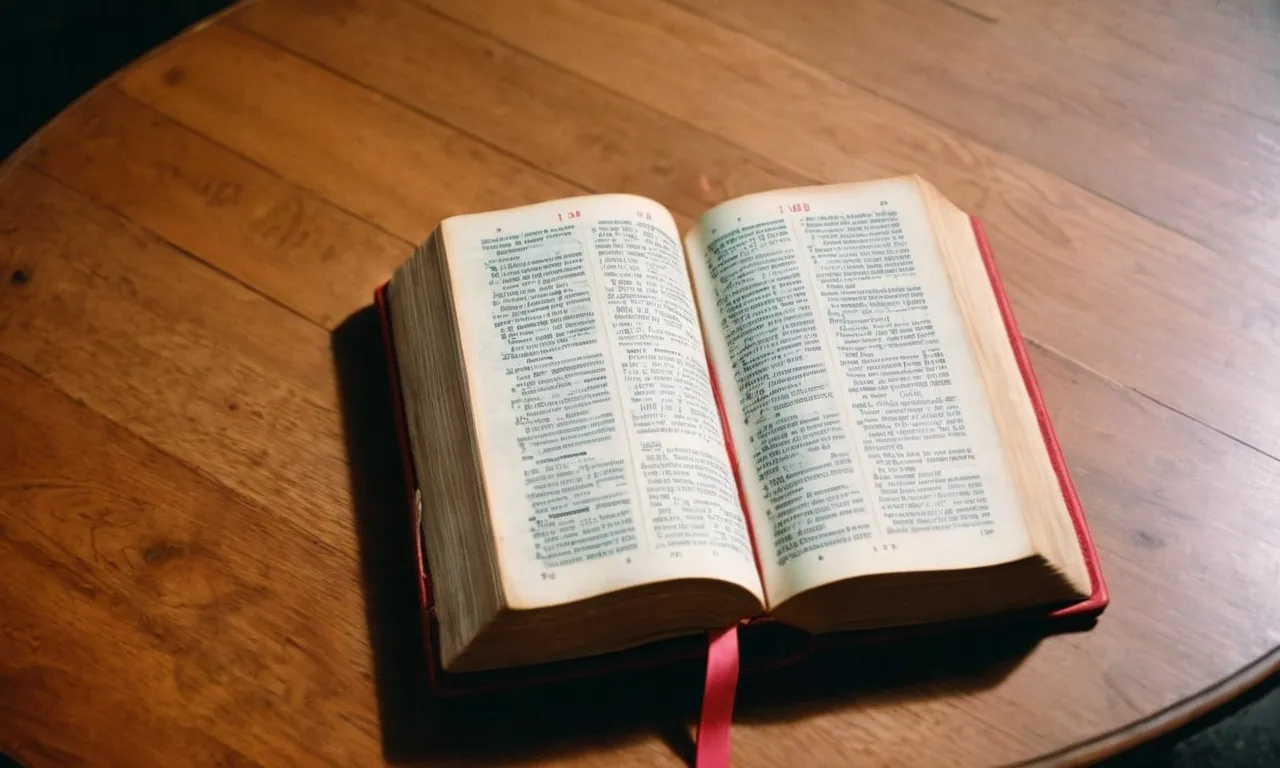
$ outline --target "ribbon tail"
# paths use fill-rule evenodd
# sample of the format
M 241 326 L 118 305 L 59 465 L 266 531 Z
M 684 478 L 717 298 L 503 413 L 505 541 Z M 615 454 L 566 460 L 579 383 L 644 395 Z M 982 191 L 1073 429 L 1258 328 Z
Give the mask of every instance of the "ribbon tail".
M 695 758 L 695 768 L 728 768 L 730 761 L 730 733 L 739 668 L 738 628 L 736 624 L 730 628 L 708 632 L 708 653 L 702 705 L 697 734 Z

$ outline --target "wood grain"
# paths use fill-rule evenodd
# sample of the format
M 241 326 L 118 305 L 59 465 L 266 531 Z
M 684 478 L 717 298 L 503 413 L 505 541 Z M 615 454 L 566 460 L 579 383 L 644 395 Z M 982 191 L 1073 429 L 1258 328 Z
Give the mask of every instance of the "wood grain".
M 374 288 L 410 253 L 414 243 L 391 235 L 216 145 L 110 87 L 94 93 L 42 133 L 30 159 L 40 169 L 219 270 L 255 288 L 329 329 L 367 302 Z
M 1056 0 L 1028 5 L 1012 0 L 974 0 L 964 5 L 1021 31 L 1035 27 L 1096 64 L 1112 67 L 1145 84 L 1151 92 L 1180 92 L 1226 105 L 1274 122 L 1280 118 L 1280 81 L 1266 63 L 1275 53 L 1275 38 L 1280 32 L 1280 15 L 1265 3 L 1253 2 L 1204 4 L 1193 0 L 1138 0 L 1118 7 L 1103 0 L 1079 2 Z
M 840 78 L 1037 165 L 1208 244 L 1226 246 L 1262 263 L 1280 239 L 1275 195 L 1280 179 L 1274 172 L 1280 125 L 1184 88 L 1162 86 L 1128 63 L 1143 61 L 1139 52 L 1120 53 L 1118 42 L 1104 59 L 1081 55 L 1074 39 L 1064 39 L 1042 23 L 1036 10 L 1017 10 L 1026 23 L 1001 23 L 1002 15 L 974 13 L 965 4 L 923 0 L 808 3 L 798 9 L 764 1 L 688 0 L 688 6 L 712 20 L 742 30 Z M 1248 83 L 1271 78 L 1255 71 Z
M 0 358 L 0 415 L 9 436 L 0 447 L 5 476 L 0 491 L 0 544 L 6 574 L 1 586 L 7 634 L 0 711 L 5 712 L 5 746 L 34 761 L 42 752 L 64 764 L 171 765 L 178 755 L 202 764 L 277 765 L 307 761 L 351 764 L 376 751 L 377 738 L 359 593 L 351 570 L 336 566 L 329 548 L 297 533 L 290 524 L 137 438 L 5 358 Z M 76 700 L 81 718 L 64 705 Z M 105 719 L 86 722 L 89 711 Z
M 1274 266 L 1274 75 L 1258 64 L 1276 49 L 1276 21 L 1249 2 L 1019 3 L 991 0 L 832 3 L 456 2 L 449 0 L 264 0 L 164 47 L 73 106 L 0 172 L 0 642 L 0 750 L 38 766 L 522 763 L 676 765 L 686 749 L 699 681 L 676 671 L 441 704 L 425 696 L 378 345 L 365 305 L 369 291 L 442 216 L 591 191 L 637 191 L 670 205 L 684 224 L 717 200 L 765 187 L 919 172 L 985 219 L 1101 552 L 1115 602 L 1087 633 L 929 641 L 853 650 L 743 681 L 734 731 L 735 765 L 976 765 L 1109 753 L 1171 726 L 1177 713 L 1223 697 L 1213 686 L 1280 646 L 1280 522 L 1273 501 L 1280 482 L 1280 410 L 1272 393 L 1280 368 L 1280 270 Z
M 651 197 L 691 219 L 722 200 L 753 192 L 797 184 L 800 179 L 761 157 L 690 126 L 433 13 L 397 0 L 357 0 L 317 11 L 316 4 L 305 0 L 252 4 L 228 20 L 324 66 L 340 71 L 377 91 L 593 191 L 624 191 Z M 377 58 L 364 55 L 372 46 L 380 49 Z
M 315 67 L 243 33 L 213 25 L 136 65 L 121 78 L 120 87 L 133 97 L 353 213 L 415 243 L 421 242 L 441 218 L 457 213 L 506 207 L 574 194 L 582 191 L 442 124 L 404 108 L 341 77 Z
M 0 350 L 70 395 L 242 494 L 261 501 L 300 535 L 315 538 L 339 556 L 349 557 L 352 541 L 349 497 L 328 334 L 322 329 L 241 286 L 37 172 L 19 166 L 0 189 L 0 274 L 23 273 L 22 282 L 5 282 L 0 329 Z
M 979 143 L 740 33 L 658 0 L 565 0 L 540 6 L 505 0 L 477 3 L 454 0 L 423 0 L 446 14 L 642 102 L 747 147 L 815 181 L 836 182 L 916 172 L 929 179 L 961 207 L 982 217 L 991 231 L 997 256 L 1024 334 L 1192 416 L 1227 429 L 1272 454 L 1280 454 L 1280 410 L 1270 407 L 1273 379 L 1280 374 L 1280 316 L 1275 303 L 1280 277 L 1229 252 L 1216 252 L 1044 170 Z

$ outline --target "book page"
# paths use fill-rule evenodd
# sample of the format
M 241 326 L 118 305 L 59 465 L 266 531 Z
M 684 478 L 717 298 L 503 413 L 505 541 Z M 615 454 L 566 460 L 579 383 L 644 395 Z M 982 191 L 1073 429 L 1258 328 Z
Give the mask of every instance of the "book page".
M 764 601 L 710 383 L 706 356 L 678 232 L 668 211 L 653 201 L 629 195 L 604 195 L 556 201 L 504 212 L 452 218 L 443 224 L 447 261 L 490 512 L 493 517 L 504 586 L 510 605 L 518 608 L 567 602 L 645 583 L 688 577 L 714 578 L 740 584 Z
M 738 458 L 769 601 L 772 606 L 807 588 L 856 575 L 969 567 L 1015 559 L 1031 553 L 1031 544 L 965 329 L 917 187 L 909 178 L 869 184 L 805 188 L 760 194 L 723 204 L 702 217 L 686 242 L 705 332 Z

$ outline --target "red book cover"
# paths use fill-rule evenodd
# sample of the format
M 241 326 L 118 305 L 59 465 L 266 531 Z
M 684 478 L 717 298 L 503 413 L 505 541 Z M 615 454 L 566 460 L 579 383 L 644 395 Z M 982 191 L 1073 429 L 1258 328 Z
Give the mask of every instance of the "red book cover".
M 810 638 L 808 643 L 758 666 L 771 666 L 796 660 L 815 648 L 881 641 L 912 634 L 941 632 L 961 627 L 1011 621 L 1055 621 L 1073 618 L 1086 619 L 1102 613 L 1110 599 L 1086 519 L 1050 419 L 1024 343 L 996 267 L 986 231 L 977 217 L 971 217 L 974 233 L 1015 355 L 1073 523 L 1092 583 L 1092 595 L 1080 602 L 1046 611 L 1041 609 L 943 624 L 836 634 Z M 580 659 L 485 672 L 449 673 L 442 670 L 437 649 L 438 627 L 435 620 L 429 574 L 419 528 L 419 510 L 411 508 L 406 523 L 413 537 L 423 621 L 423 632 L 432 688 L 444 695 L 499 689 L 703 659 L 706 655 L 707 639 L 703 634 L 662 641 L 637 648 Z M 413 507 L 417 486 L 409 444 L 385 284 L 375 290 L 375 300 L 380 318 L 397 424 L 407 496 Z M 768 616 L 745 618 L 741 630 L 747 635 L 772 622 Z M 727 443 L 735 474 L 738 468 L 733 446 Z M 723 406 L 712 375 L 712 385 L 724 419 Z

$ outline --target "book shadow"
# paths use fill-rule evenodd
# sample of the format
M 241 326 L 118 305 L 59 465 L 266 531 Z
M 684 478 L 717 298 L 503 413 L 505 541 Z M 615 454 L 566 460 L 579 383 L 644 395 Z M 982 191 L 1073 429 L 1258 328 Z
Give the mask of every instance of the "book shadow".
M 350 477 L 383 757 L 394 764 L 451 759 L 511 762 L 609 749 L 655 736 L 686 761 L 692 763 L 694 730 L 701 698 L 702 664 L 688 663 L 508 691 L 444 698 L 429 691 L 410 521 L 382 333 L 376 308 L 371 305 L 349 316 L 331 335 Z M 818 652 L 797 663 L 742 677 L 735 712 L 735 722 L 786 722 L 814 714 L 957 695 L 995 686 L 1016 668 L 1049 629 L 1034 624 L 852 646 Z M 743 634 L 743 663 L 773 655 L 796 639 L 791 630 L 767 628 Z

